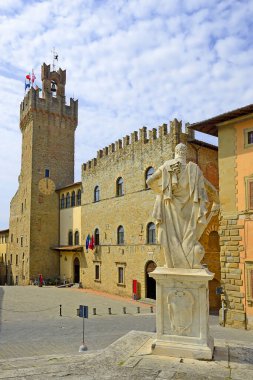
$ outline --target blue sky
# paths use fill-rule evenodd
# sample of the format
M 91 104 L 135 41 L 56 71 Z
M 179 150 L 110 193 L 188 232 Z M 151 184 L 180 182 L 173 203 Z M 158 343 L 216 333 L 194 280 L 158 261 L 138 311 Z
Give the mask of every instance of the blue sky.
M 40 67 L 43 62 L 52 63 L 51 50 L 55 47 L 59 55 L 59 65 L 67 71 L 66 97 L 74 96 L 79 99 L 79 124 L 76 134 L 76 180 L 80 180 L 81 164 L 96 156 L 98 150 L 144 125 L 151 129 L 169 121 L 176 117 L 184 122 L 195 122 L 252 103 L 252 87 L 251 82 L 253 67 L 252 26 L 253 14 L 253 2 L 245 0 L 202 1 L 198 0 L 177 1 L 173 0 L 122 0 L 105 1 L 86 0 L 6 0 L 0 2 L 0 110 L 1 114 L 0 165 L 0 229 L 8 227 L 9 203 L 17 189 L 21 160 L 21 134 L 19 128 L 19 105 L 24 95 L 24 77 L 34 67 L 36 77 L 40 77 Z

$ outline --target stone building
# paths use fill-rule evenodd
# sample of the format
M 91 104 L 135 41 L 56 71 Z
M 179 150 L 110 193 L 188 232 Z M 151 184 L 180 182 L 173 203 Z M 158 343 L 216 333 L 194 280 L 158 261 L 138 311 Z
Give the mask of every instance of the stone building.
M 74 136 L 77 123 L 77 102 L 70 98 L 70 105 L 65 105 L 66 72 L 60 69 L 56 72 L 50 70 L 50 66 L 42 64 L 42 98 L 33 88 L 28 92 L 20 106 L 20 127 L 22 135 L 22 159 L 18 190 L 11 202 L 10 211 L 9 242 L 7 253 L 7 260 L 10 264 L 7 275 L 8 284 L 29 284 L 41 273 L 44 278 L 61 276 L 61 281 L 82 282 L 83 286 L 131 297 L 134 291 L 136 297 L 155 298 L 155 282 L 147 274 L 157 266 L 165 264 L 161 247 L 156 240 L 156 232 L 152 212 L 155 196 L 146 186 L 146 178 L 166 160 L 172 158 L 175 147 L 180 141 L 188 145 L 188 160 L 198 163 L 205 176 L 214 186 L 218 187 L 218 168 L 217 147 L 195 139 L 193 132 L 186 127 L 186 132 L 182 132 L 182 123 L 176 120 L 148 132 L 146 126 L 97 152 L 97 157 L 82 165 L 81 171 L 82 181 L 74 183 Z M 218 217 L 212 219 L 201 239 L 206 251 L 204 262 L 216 276 L 210 285 L 210 307 L 215 309 L 219 308 L 219 298 L 214 292 L 220 281 L 219 249 L 218 234 Z M 86 243 L 88 235 L 95 240 L 86 249 Z
M 37 277 L 40 272 L 45 277 L 59 276 L 59 258 L 57 252 L 51 250 L 50 246 L 59 245 L 59 208 L 58 195 L 54 189 L 73 183 L 74 179 L 74 138 L 78 114 L 78 102 L 70 98 L 70 105 L 66 105 L 65 97 L 66 72 L 60 69 L 56 72 L 50 70 L 50 65 L 43 64 L 41 69 L 42 89 L 42 98 L 39 94 L 39 90 L 31 88 L 20 105 L 20 128 L 22 135 L 22 147 L 21 170 L 19 178 L 19 187 L 10 204 L 9 244 L 7 255 L 7 260 L 15 259 L 12 263 L 12 271 L 8 272 L 8 283 L 28 284 Z M 56 91 L 52 92 L 51 87 Z
M 8 265 L 9 266 L 7 259 L 7 247 L 8 243 L 9 231 L 8 229 L 4 230 L 1 230 L 0 233 L 0 285 L 6 284 L 7 280 Z
M 253 329 L 253 105 L 249 105 L 198 123 L 192 124 L 191 128 L 218 137 L 219 152 L 218 156 L 220 184 L 219 189 L 221 207 L 220 218 L 220 241 L 221 281 L 224 292 L 222 296 L 224 309 L 220 312 L 220 319 L 224 325 L 249 329 Z
M 192 134 L 182 133 L 182 123 L 175 120 L 170 123 L 169 129 L 166 124 L 149 132 L 145 127 L 118 141 L 98 152 L 97 157 L 82 166 L 82 203 L 80 211 L 70 206 L 71 191 L 76 190 L 80 187 L 81 183 L 73 184 L 73 188 L 63 188 L 59 190 L 59 202 L 63 208 L 60 212 L 61 234 L 61 243 L 65 247 L 57 247 L 61 252 L 61 278 L 80 278 L 83 286 L 125 296 L 132 296 L 135 287 L 136 297 L 149 298 L 155 298 L 155 281 L 147 275 L 152 270 L 158 265 L 164 265 L 164 259 L 161 246 L 157 244 L 155 226 L 152 214 L 155 197 L 154 193 L 146 187 L 146 178 L 166 160 L 172 158 L 175 146 L 180 142 L 188 143 L 188 159 L 198 163 L 206 176 L 216 187 L 218 183 L 217 148 L 209 144 L 196 140 Z M 219 306 L 219 298 L 215 293 L 215 288 L 220 284 L 218 229 L 218 219 L 214 217 L 202 239 L 207 253 L 205 260 L 211 271 L 216 271 L 215 279 L 211 285 L 210 307 L 216 310 Z M 94 249 L 86 249 L 87 235 L 94 236 Z M 73 240 L 74 230 L 81 231 L 81 247 Z M 81 228 L 78 224 L 73 213 L 81 213 Z M 210 239 L 216 242 L 215 249 L 210 243 Z M 75 274 L 79 265 L 80 277 Z M 72 245 L 66 246 L 71 241 Z M 71 234 L 71 240 L 67 237 Z

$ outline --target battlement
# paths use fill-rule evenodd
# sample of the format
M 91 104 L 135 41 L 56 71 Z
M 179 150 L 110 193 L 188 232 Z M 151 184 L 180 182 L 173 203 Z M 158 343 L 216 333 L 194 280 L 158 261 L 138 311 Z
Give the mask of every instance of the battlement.
M 76 127 L 78 120 L 78 100 L 70 99 L 70 105 L 65 104 L 65 94 L 66 74 L 66 70 L 50 71 L 50 65 L 47 65 L 44 63 L 41 68 L 41 75 L 43 91 L 42 92 L 42 97 L 40 97 L 39 89 L 35 90 L 34 88 L 31 88 L 26 95 L 20 105 L 20 128 L 22 129 L 25 120 L 30 112 L 43 112 L 52 113 L 59 116 L 72 119 Z M 54 92 L 56 96 L 52 96 Z M 53 91 L 51 90 L 53 85 Z
M 182 122 L 175 119 L 170 122 L 169 129 L 166 123 L 161 126 L 149 130 L 148 130 L 146 126 L 143 127 L 137 131 L 132 132 L 130 136 L 128 135 L 105 147 L 97 152 L 97 157 L 90 160 L 82 165 L 82 171 L 88 172 L 90 170 L 94 170 L 95 167 L 99 165 L 100 161 L 108 157 L 126 152 L 130 149 L 134 149 L 135 146 L 155 143 L 164 139 L 171 139 L 176 145 L 181 137 L 182 131 Z M 187 141 L 187 135 L 186 138 Z

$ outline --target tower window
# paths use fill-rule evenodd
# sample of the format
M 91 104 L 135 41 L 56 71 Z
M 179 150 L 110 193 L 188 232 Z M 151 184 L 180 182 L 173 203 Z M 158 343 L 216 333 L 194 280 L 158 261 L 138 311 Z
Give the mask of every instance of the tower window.
M 100 229 L 96 228 L 94 233 L 95 237 L 95 246 L 99 245 L 99 230 Z
M 66 208 L 69 208 L 70 206 L 70 193 L 68 192 L 66 196 Z
M 97 264 L 95 266 L 95 280 L 99 281 L 100 279 L 100 266 L 101 265 Z
M 145 175 L 145 186 L 147 190 L 149 188 L 147 184 L 146 183 L 146 182 L 150 176 L 154 173 L 154 168 L 152 167 L 150 167 L 146 170 Z
M 77 206 L 80 206 L 81 204 L 81 190 L 79 189 L 77 193 Z
M 94 202 L 98 202 L 100 199 L 100 193 L 99 186 L 96 186 L 94 190 Z
M 75 205 L 75 191 L 72 191 L 71 198 L 71 207 L 74 207 Z
M 79 245 L 79 231 L 76 231 L 75 234 L 75 245 Z
M 122 196 L 124 195 L 123 182 L 123 177 L 122 179 L 121 177 L 117 179 L 116 186 L 116 192 L 117 196 Z
M 118 267 L 118 284 L 124 284 L 124 267 Z
M 72 246 L 73 244 L 73 232 L 71 231 L 69 231 L 68 236 L 68 245 Z
M 156 237 L 155 224 L 151 222 L 151 223 L 148 224 L 147 229 L 147 243 L 150 244 L 155 244 L 156 242 Z
M 45 177 L 48 178 L 49 178 L 50 174 L 50 173 L 49 169 L 45 169 Z
M 117 242 L 119 245 L 123 245 L 124 243 L 124 230 L 123 226 L 119 226 L 117 232 Z
M 65 199 L 64 194 L 62 194 L 61 199 L 60 205 L 61 209 L 64 209 L 65 205 Z

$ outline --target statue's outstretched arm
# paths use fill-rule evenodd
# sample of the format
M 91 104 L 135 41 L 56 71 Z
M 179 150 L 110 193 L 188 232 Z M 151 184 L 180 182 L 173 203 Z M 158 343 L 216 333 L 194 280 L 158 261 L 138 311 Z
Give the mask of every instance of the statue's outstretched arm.
M 158 169 L 148 178 L 146 182 L 147 186 L 153 190 L 153 191 L 157 193 L 161 193 L 161 184 L 159 184 L 160 180 L 159 182 L 160 177 L 161 179 L 162 173 L 160 169 Z

